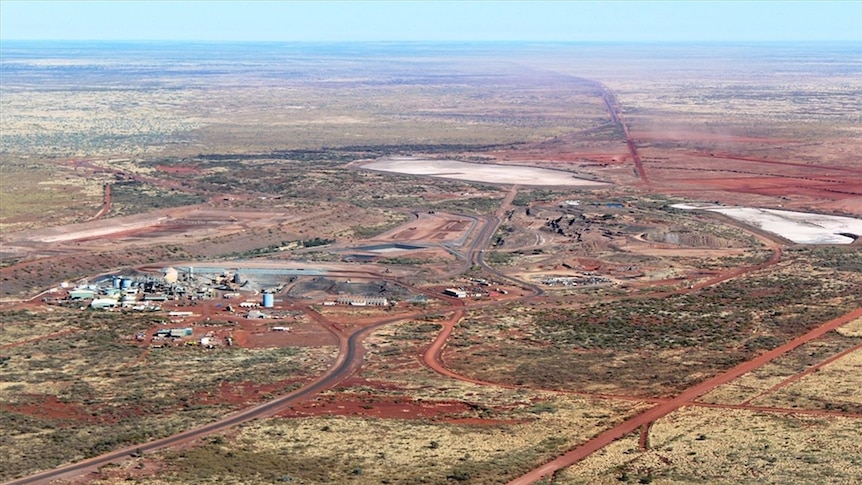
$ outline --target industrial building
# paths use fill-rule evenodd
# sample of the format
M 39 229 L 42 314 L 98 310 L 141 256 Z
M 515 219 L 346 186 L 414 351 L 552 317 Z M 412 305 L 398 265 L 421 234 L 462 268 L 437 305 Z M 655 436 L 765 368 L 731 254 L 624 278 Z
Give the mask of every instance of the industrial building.
M 118 305 L 118 300 L 111 298 L 96 298 L 90 303 L 90 307 L 94 309 L 100 309 L 113 308 Z
M 345 296 L 337 298 L 336 303 L 341 305 L 360 306 L 385 306 L 389 305 L 389 300 L 384 297 L 351 297 Z
M 80 289 L 75 289 L 69 292 L 69 298 L 73 300 L 93 299 L 96 294 L 95 290 L 82 288 Z

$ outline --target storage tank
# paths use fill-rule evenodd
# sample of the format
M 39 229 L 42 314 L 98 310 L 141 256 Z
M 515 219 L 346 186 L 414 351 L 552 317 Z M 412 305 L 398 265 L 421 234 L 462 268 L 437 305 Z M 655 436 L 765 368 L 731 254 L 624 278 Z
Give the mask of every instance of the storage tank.
M 271 293 L 264 293 L 263 296 L 263 307 L 266 308 L 273 308 L 274 306 L 274 295 Z
M 118 289 L 120 288 L 121 284 L 121 280 L 120 276 L 113 276 L 112 279 L 112 287 Z
M 167 284 L 171 284 L 175 283 L 178 279 L 178 272 L 174 267 L 169 267 L 164 269 L 163 274 L 164 279 Z
M 132 279 L 130 278 L 125 277 L 121 279 L 121 288 L 123 289 L 127 289 L 131 288 L 132 284 Z

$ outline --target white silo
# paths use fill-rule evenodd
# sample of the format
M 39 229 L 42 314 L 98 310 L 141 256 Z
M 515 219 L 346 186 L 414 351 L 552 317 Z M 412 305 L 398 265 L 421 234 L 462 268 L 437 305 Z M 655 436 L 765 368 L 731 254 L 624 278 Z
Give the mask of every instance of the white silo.
M 163 270 L 163 277 L 166 283 L 171 284 L 175 283 L 178 279 L 179 274 L 177 270 L 172 267 L 168 267 Z

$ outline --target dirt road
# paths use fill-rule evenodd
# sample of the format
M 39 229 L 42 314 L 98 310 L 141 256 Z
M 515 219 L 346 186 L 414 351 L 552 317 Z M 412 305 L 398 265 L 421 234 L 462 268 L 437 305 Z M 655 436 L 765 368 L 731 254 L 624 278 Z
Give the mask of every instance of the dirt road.
M 522 485 L 531 484 L 560 470 L 576 463 L 611 443 L 668 414 L 716 388 L 733 380 L 810 341 L 820 337 L 826 333 L 862 316 L 862 307 L 823 324 L 807 333 L 779 347 L 741 364 L 721 374 L 688 389 L 676 397 L 652 408 L 611 428 L 580 446 L 518 478 L 509 482 L 509 485 Z
M 741 404 L 748 405 L 755 400 L 773 393 L 817 371 L 823 367 L 856 351 L 862 349 L 862 342 L 842 352 L 836 354 L 829 358 L 818 363 L 799 373 L 793 375 L 763 392 L 758 394 L 753 397 L 748 399 Z
M 359 332 L 347 338 L 342 333 L 335 333 L 339 339 L 339 354 L 335 363 L 327 372 L 305 387 L 270 401 L 240 411 L 215 422 L 168 437 L 143 444 L 131 446 L 92 458 L 8 482 L 6 485 L 41 484 L 48 484 L 57 479 L 74 477 L 97 469 L 109 463 L 123 461 L 136 452 L 149 452 L 188 442 L 231 427 L 250 420 L 274 415 L 285 407 L 305 399 L 346 379 L 353 371 Z
M 630 155 L 635 165 L 635 172 L 644 184 L 649 184 L 650 182 L 648 178 L 636 145 L 622 114 L 621 109 L 618 104 L 614 102 L 613 95 L 607 87 L 599 83 L 597 83 L 603 94 L 602 98 L 613 123 L 621 128 L 624 132 L 627 146 Z
M 58 479 L 75 477 L 97 469 L 109 463 L 123 461 L 138 452 L 150 452 L 189 442 L 227 429 L 250 420 L 272 416 L 297 403 L 307 400 L 318 393 L 335 386 L 352 376 L 362 366 L 364 351 L 362 342 L 372 332 L 378 328 L 395 322 L 425 316 L 436 312 L 404 314 L 382 320 L 347 333 L 310 307 L 302 307 L 316 322 L 320 323 L 338 338 L 339 353 L 333 365 L 322 375 L 302 388 L 272 400 L 240 411 L 212 423 L 171 436 L 143 444 L 130 446 L 89 459 L 7 482 L 6 485 L 41 484 L 48 484 Z
M 104 187 L 103 205 L 99 212 L 94 215 L 90 220 L 97 220 L 103 217 L 109 213 L 111 208 L 111 184 L 105 184 Z

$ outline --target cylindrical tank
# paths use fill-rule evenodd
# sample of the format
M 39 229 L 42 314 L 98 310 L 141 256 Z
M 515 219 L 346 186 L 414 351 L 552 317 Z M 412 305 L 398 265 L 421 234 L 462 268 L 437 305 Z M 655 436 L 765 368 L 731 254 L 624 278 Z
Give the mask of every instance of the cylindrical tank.
M 132 279 L 130 278 L 122 278 L 121 281 L 121 288 L 123 289 L 127 289 L 131 288 L 132 284 Z
M 119 289 L 121 285 L 121 278 L 118 276 L 113 276 L 112 279 L 112 287 L 115 288 Z
M 266 308 L 273 308 L 274 306 L 274 295 L 271 293 L 264 293 L 263 296 L 263 307 Z
M 163 270 L 164 279 L 166 283 L 171 284 L 175 283 L 178 279 L 178 271 L 172 267 L 168 267 Z

